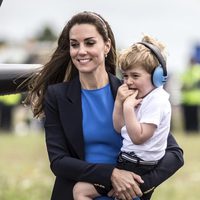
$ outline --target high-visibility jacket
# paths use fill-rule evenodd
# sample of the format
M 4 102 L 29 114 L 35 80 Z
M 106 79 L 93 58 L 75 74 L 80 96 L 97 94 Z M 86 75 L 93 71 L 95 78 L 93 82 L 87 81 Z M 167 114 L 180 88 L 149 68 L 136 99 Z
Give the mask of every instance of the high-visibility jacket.
M 11 95 L 6 95 L 0 96 L 0 102 L 1 102 L 5 105 L 11 106 L 14 105 L 18 105 L 16 104 L 20 103 L 21 98 L 21 94 L 9 94 Z
M 186 70 L 182 76 L 182 104 L 191 105 L 200 105 L 200 64 L 196 64 L 190 67 L 190 68 Z

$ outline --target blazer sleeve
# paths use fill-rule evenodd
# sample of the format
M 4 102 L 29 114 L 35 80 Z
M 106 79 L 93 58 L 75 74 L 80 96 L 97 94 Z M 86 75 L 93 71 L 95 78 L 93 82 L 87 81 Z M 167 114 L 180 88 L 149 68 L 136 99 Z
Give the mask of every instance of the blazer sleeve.
M 147 193 L 151 191 L 175 173 L 178 169 L 182 167 L 184 163 L 183 155 L 183 151 L 178 145 L 175 139 L 172 135 L 171 132 L 168 137 L 168 140 L 166 152 L 164 156 L 154 170 L 149 173 L 146 174 L 142 177 L 144 181 L 144 184 L 141 185 L 141 190 L 142 188 L 143 193 Z
M 50 162 L 50 166 L 53 173 L 58 177 L 65 179 L 71 180 L 76 182 L 81 181 L 99 185 L 103 188 L 109 189 L 111 186 L 111 180 L 110 180 L 112 172 L 115 166 L 107 164 L 95 164 L 89 163 L 78 158 L 78 157 L 73 151 L 71 147 L 69 142 L 68 142 L 64 133 L 63 128 L 59 119 L 58 107 L 55 93 L 51 86 L 49 87 L 45 96 L 44 104 L 44 108 L 45 118 L 44 120 L 45 134 L 47 149 Z

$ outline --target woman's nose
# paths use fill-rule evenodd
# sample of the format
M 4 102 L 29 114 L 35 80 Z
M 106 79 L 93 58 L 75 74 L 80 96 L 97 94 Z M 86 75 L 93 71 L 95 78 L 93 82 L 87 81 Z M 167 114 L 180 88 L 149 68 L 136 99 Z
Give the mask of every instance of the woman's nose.
M 84 45 L 80 45 L 79 48 L 78 53 L 81 54 L 86 54 L 87 50 L 86 52 L 86 49 Z

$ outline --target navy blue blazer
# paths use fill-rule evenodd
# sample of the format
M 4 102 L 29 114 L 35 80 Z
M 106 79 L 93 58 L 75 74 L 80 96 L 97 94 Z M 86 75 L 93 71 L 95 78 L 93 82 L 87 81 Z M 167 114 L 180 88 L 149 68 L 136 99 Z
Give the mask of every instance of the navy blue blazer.
M 46 142 L 50 163 L 51 170 L 55 174 L 56 178 L 51 198 L 51 200 L 73 200 L 72 192 L 74 184 L 78 181 L 82 181 L 92 183 L 104 188 L 110 188 L 111 184 L 110 177 L 115 166 L 108 164 L 95 164 L 84 162 L 84 146 L 82 124 L 81 90 L 81 87 L 79 77 L 77 77 L 69 82 L 60 83 L 49 86 L 46 93 L 44 103 L 45 121 L 44 125 L 45 129 Z M 142 191 L 146 191 L 157 186 L 178 170 L 183 164 L 183 156 L 182 151 L 171 134 L 169 134 L 167 151 L 163 159 L 154 171 L 142 177 L 145 182 L 141 187 Z M 113 75 L 109 74 L 109 79 L 113 96 L 115 99 L 118 87 L 121 85 L 121 81 Z M 156 181 L 154 177 L 157 177 Z

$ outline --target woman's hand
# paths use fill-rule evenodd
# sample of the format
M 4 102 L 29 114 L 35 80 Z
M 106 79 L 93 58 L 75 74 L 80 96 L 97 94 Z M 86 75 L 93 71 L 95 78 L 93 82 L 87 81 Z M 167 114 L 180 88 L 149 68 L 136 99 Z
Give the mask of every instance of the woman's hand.
M 111 176 L 111 180 L 114 192 L 111 190 L 108 194 L 109 196 L 113 196 L 113 195 L 120 199 L 129 200 L 129 199 L 131 200 L 135 197 L 138 196 L 142 196 L 142 192 L 139 187 L 139 184 L 143 183 L 143 181 L 140 176 L 132 172 L 115 168 Z

